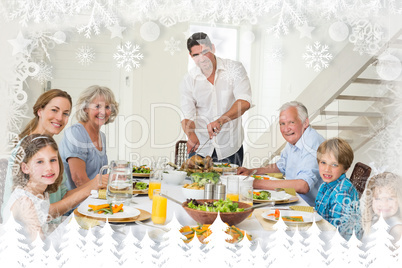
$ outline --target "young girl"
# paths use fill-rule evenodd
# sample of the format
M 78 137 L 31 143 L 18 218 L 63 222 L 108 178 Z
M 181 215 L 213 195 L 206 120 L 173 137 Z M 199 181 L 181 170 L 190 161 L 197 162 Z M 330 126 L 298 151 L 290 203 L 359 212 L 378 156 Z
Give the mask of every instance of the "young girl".
M 378 220 L 381 214 L 389 226 L 388 232 L 394 237 L 393 243 L 397 242 L 400 238 L 402 233 L 402 216 L 400 208 L 402 208 L 402 191 L 401 187 L 402 179 L 400 176 L 389 172 L 385 172 L 372 177 L 367 184 L 361 200 L 362 204 L 362 221 L 364 233 L 363 239 L 370 239 L 371 235 L 374 231 L 372 227 Z
M 63 165 L 58 150 L 57 144 L 51 136 L 39 134 L 33 134 L 26 137 L 21 143 L 21 147 L 23 151 L 22 161 L 19 163 L 20 167 L 19 171 L 13 178 L 14 189 L 3 211 L 4 219 L 6 223 L 12 212 L 16 221 L 23 225 L 26 235 L 32 240 L 35 239 L 38 231 L 43 238 L 47 230 L 47 223 L 49 219 L 49 193 L 56 192 L 61 183 L 63 176 Z

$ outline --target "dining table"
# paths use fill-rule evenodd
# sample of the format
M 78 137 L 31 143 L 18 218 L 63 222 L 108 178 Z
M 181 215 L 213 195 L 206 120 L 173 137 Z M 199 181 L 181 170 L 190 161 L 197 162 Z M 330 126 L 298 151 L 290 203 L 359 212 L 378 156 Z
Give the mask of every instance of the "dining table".
M 197 222 L 190 217 L 181 205 L 168 199 L 167 202 L 167 211 L 165 224 L 161 225 L 154 224 L 150 217 L 152 210 L 152 203 L 147 194 L 133 195 L 130 203 L 125 205 L 146 212 L 146 217 L 139 221 L 134 219 L 133 220 L 118 222 L 109 222 L 115 232 L 114 238 L 118 241 L 122 241 L 127 235 L 131 231 L 138 240 L 142 240 L 146 234 L 157 243 L 163 242 L 163 237 L 166 230 L 162 230 L 161 227 L 166 229 L 166 225 L 175 217 L 182 226 L 197 226 Z M 245 231 L 252 237 L 252 241 L 258 241 L 261 247 L 265 248 L 269 242 L 270 237 L 275 231 L 275 223 L 263 218 L 262 215 L 265 211 L 273 209 L 288 210 L 290 206 L 297 206 L 308 207 L 308 204 L 296 193 L 297 199 L 294 203 L 276 204 L 272 207 L 272 204 L 254 210 L 251 216 L 235 226 Z M 84 225 L 82 232 L 84 237 L 89 228 L 84 226 L 89 219 L 76 213 L 72 213 L 48 236 L 56 248 L 64 231 L 67 224 L 71 221 L 71 217 L 75 216 L 78 222 Z M 183 185 L 176 185 L 170 184 L 162 180 L 161 188 L 165 194 L 175 199 L 180 202 L 185 202 L 186 198 L 182 192 Z M 320 238 L 324 241 L 329 241 L 337 229 L 324 219 L 322 219 L 316 223 L 321 231 Z M 307 236 L 306 231 L 312 226 L 312 222 L 308 224 L 288 224 L 287 232 L 291 237 L 297 229 L 302 235 Z M 90 196 L 82 203 L 97 205 L 106 203 L 105 199 L 99 198 L 94 196 Z M 91 223 L 93 232 L 96 236 L 104 225 L 106 221 L 95 221 L 92 219 Z M 137 178 L 137 181 L 148 182 L 147 178 Z M 190 183 L 189 178 L 186 178 L 185 183 Z

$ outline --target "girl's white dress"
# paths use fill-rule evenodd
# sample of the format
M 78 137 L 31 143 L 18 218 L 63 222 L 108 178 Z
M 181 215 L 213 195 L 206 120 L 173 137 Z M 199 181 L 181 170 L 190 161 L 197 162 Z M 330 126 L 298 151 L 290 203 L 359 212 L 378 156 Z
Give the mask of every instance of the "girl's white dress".
M 21 198 L 27 197 L 33 202 L 39 222 L 42 228 L 44 234 L 46 234 L 48 230 L 48 224 L 47 224 L 50 205 L 48 192 L 44 194 L 44 199 L 39 198 L 31 193 L 25 190 L 20 188 L 16 188 L 12 193 L 3 211 L 3 223 L 6 223 L 11 215 L 11 208 L 16 201 Z

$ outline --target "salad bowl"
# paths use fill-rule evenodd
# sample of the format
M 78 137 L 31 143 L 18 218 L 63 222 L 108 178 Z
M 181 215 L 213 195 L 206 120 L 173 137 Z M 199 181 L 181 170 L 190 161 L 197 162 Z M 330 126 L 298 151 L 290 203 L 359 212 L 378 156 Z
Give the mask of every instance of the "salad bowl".
M 203 224 L 212 224 L 215 220 L 219 212 L 212 212 L 204 211 L 193 209 L 188 207 L 189 200 L 182 204 L 182 206 L 189 215 L 191 217 L 198 223 Z M 220 216 L 223 222 L 227 223 L 229 226 L 238 224 L 244 220 L 252 213 L 253 209 L 250 209 L 245 211 L 239 212 L 220 212 Z M 244 208 L 251 207 L 251 205 L 241 202 L 233 201 L 238 204 L 238 208 Z M 218 201 L 215 199 L 197 199 L 196 201 L 199 203 Z

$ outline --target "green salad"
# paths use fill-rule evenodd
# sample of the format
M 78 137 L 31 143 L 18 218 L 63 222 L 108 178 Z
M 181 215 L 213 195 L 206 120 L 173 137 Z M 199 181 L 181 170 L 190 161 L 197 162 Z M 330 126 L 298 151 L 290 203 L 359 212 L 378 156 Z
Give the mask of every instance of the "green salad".
M 150 173 L 151 169 L 148 167 L 145 166 L 147 165 L 143 165 L 139 166 L 133 166 L 133 173 L 144 173 L 142 174 Z
M 220 175 L 218 173 L 214 172 L 206 172 L 204 173 L 198 172 L 190 174 L 190 177 L 192 181 L 198 183 L 199 186 L 204 186 L 205 184 L 210 182 L 215 184 L 219 182 Z
M 148 188 L 148 184 L 144 182 L 134 182 L 133 185 L 134 189 L 140 190 L 144 190 Z
M 253 192 L 253 199 L 263 200 L 267 200 L 271 198 L 271 193 L 267 191 L 261 191 L 257 192 Z
M 244 211 L 244 208 L 240 208 L 238 207 L 238 203 L 235 203 L 230 200 L 219 200 L 212 202 L 207 202 L 201 203 L 194 199 L 190 199 L 188 203 L 188 207 L 194 209 L 203 211 L 214 212 L 240 212 Z

